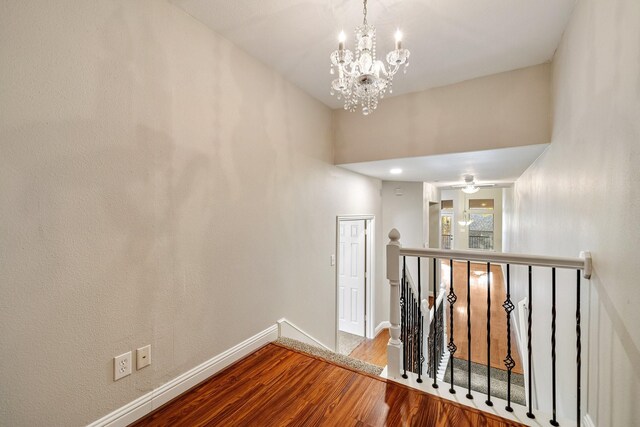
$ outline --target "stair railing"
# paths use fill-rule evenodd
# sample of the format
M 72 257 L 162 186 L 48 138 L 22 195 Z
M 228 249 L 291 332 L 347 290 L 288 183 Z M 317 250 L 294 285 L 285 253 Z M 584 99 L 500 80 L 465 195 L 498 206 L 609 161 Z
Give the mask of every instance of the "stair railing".
M 418 277 L 417 284 L 413 279 L 406 264 L 406 257 L 402 258 L 402 274 L 400 288 L 400 339 L 404 344 L 402 348 L 402 378 L 408 378 L 407 372 L 412 372 L 418 375 L 417 381 L 422 383 L 422 376 L 426 370 L 430 377 L 434 359 L 436 368 L 442 357 L 444 348 L 443 321 L 443 312 L 442 308 L 445 292 L 441 287 L 439 295 L 435 299 L 438 310 L 430 306 L 428 296 L 429 292 L 422 285 L 421 265 L 418 264 Z M 440 317 L 435 319 L 436 314 Z
M 401 248 L 400 233 L 394 228 L 389 234 L 390 241 L 387 246 L 387 276 L 390 286 L 390 338 L 387 349 L 388 361 L 387 376 L 394 379 L 406 378 L 406 353 L 403 348 L 406 342 L 410 350 L 414 352 L 416 339 L 406 332 L 411 330 L 402 322 L 413 299 L 420 301 L 421 294 L 420 273 L 418 273 L 419 283 L 416 295 L 410 295 L 415 291 L 407 279 L 406 268 L 406 257 L 429 258 L 433 260 L 434 285 L 436 282 L 438 260 L 448 260 L 450 268 L 450 289 L 446 299 L 449 304 L 450 320 L 450 334 L 447 346 L 452 358 L 457 348 L 454 339 L 453 312 L 457 297 L 454 291 L 453 261 L 465 261 L 467 268 L 466 299 L 467 327 L 467 364 L 468 368 L 467 399 L 474 399 L 471 390 L 471 346 L 472 342 L 471 323 L 471 261 L 487 264 L 487 314 L 486 318 L 487 340 L 487 398 L 485 402 L 488 406 L 493 406 L 491 391 L 491 282 L 491 263 L 505 264 L 506 268 L 506 299 L 502 304 L 506 314 L 507 352 L 504 361 L 508 376 L 506 411 L 512 412 L 511 391 L 511 376 L 515 363 L 512 357 L 511 334 L 511 313 L 515 307 L 511 298 L 511 288 L 510 265 L 528 265 L 527 367 L 532 367 L 532 267 L 547 267 L 551 269 L 550 283 L 551 287 L 551 342 L 552 414 L 551 425 L 557 426 L 556 347 L 556 269 L 571 269 L 576 271 L 576 362 L 577 424 L 581 426 L 581 317 L 580 298 L 581 276 L 587 279 L 591 277 L 592 262 L 590 252 L 582 252 L 579 258 L 556 257 L 476 251 Z M 439 319 L 444 331 L 444 304 L 437 304 L 430 327 L 437 331 Z M 531 369 L 527 369 L 528 381 L 528 398 L 527 417 L 534 419 Z M 410 355 L 409 370 L 418 367 L 418 382 L 422 382 L 421 365 L 415 366 L 413 356 L 423 363 L 424 354 Z M 453 363 L 450 363 L 450 393 L 456 393 L 453 376 Z M 433 381 L 432 387 L 438 388 L 436 368 L 428 371 Z M 443 295 L 435 295 L 438 286 L 434 286 L 434 302 L 445 300 Z M 415 328 L 416 322 L 420 335 L 423 320 L 417 319 L 410 325 Z M 438 355 L 434 354 L 432 359 L 435 365 Z M 438 349 L 436 345 L 430 347 L 431 352 Z M 438 309 L 443 309 L 442 316 L 438 316 Z M 411 316 L 415 311 L 408 311 Z M 424 346 L 418 345 L 418 350 Z
M 401 363 L 403 372 L 402 377 L 408 378 L 407 372 L 412 372 L 418 375 L 417 380 L 421 384 L 425 361 L 425 355 L 429 353 L 425 352 L 424 327 L 425 314 L 429 317 L 428 299 L 423 298 L 421 276 L 421 267 L 418 263 L 418 280 L 417 287 L 413 280 L 406 264 L 406 258 L 403 258 L 402 273 L 400 289 L 400 339 L 403 344 L 402 351 L 402 359 Z

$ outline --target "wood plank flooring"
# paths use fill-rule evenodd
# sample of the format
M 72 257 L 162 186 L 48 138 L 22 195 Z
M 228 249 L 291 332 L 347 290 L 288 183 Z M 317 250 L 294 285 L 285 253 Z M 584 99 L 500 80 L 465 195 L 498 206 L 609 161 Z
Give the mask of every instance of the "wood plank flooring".
M 384 329 L 373 339 L 367 339 L 358 345 L 349 355 L 350 357 L 383 367 L 387 365 L 387 345 L 390 337 L 388 329 Z
M 520 425 L 515 423 L 420 392 L 380 378 L 361 374 L 314 357 L 272 344 L 269 344 L 139 421 L 132 426 L 261 426 L 338 426 L 342 427 L 395 426 L 496 426 L 503 427 Z
M 476 363 L 487 364 L 487 309 L 486 264 L 471 263 L 471 330 L 472 334 L 471 353 L 471 360 Z M 506 298 L 506 288 L 501 265 L 491 265 L 491 367 L 506 370 L 503 361 L 507 354 L 506 313 L 502 305 Z M 457 301 L 454 306 L 454 340 L 457 347 L 455 357 L 461 359 L 467 359 L 468 355 L 466 302 L 467 294 L 467 263 L 454 261 L 454 291 L 457 296 Z M 516 364 L 512 372 L 522 374 L 523 368 L 517 348 L 515 329 L 512 324 L 511 342 L 512 356 Z M 446 286 L 449 293 L 449 260 L 442 260 L 443 264 L 442 279 Z M 447 324 L 449 320 L 449 308 L 447 303 Z M 450 337 L 450 328 L 448 333 Z

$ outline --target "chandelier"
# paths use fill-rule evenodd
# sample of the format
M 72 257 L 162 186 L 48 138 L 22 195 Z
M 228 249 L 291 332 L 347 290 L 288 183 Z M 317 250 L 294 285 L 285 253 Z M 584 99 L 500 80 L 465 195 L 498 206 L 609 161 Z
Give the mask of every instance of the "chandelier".
M 395 35 L 395 49 L 389 52 L 386 57 L 388 66 L 381 61 L 376 59 L 376 30 L 374 26 L 367 23 L 367 0 L 363 0 L 363 24 L 355 28 L 356 39 L 355 54 L 345 48 L 345 32 L 340 32 L 338 49 L 331 54 L 331 74 L 335 74 L 336 67 L 339 75 L 331 84 L 331 94 L 344 99 L 344 109 L 353 112 L 360 106 L 363 114 L 367 115 L 375 109 L 387 90 L 392 93 L 393 77 L 403 64 L 405 74 L 410 51 L 402 48 L 402 35 L 398 29 Z

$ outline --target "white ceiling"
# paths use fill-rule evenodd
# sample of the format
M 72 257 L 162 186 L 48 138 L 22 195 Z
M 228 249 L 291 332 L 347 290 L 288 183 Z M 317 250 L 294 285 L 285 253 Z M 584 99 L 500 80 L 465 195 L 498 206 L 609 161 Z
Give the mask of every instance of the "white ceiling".
M 397 27 L 403 31 L 405 47 L 411 50 L 411 65 L 406 74 L 399 73 L 394 80 L 394 95 L 450 84 L 478 77 L 544 63 L 552 58 L 576 0 L 368 0 L 368 21 L 377 26 L 379 56 L 393 48 L 393 35 Z M 347 48 L 353 49 L 353 30 L 362 20 L 362 2 L 358 0 L 169 0 L 188 13 L 251 54 L 280 72 L 288 79 L 316 98 L 332 108 L 340 107 L 341 103 L 328 93 L 331 80 L 329 55 L 337 46 L 337 35 L 342 28 L 348 35 Z
M 534 145 L 473 152 L 396 159 L 338 165 L 344 168 L 358 173 L 388 181 L 430 182 L 440 188 L 464 182 L 464 175 L 469 174 L 474 176 L 476 183 L 510 184 L 516 181 L 522 174 L 543 152 L 549 144 Z M 396 175 L 389 173 L 392 168 L 402 168 L 402 173 Z

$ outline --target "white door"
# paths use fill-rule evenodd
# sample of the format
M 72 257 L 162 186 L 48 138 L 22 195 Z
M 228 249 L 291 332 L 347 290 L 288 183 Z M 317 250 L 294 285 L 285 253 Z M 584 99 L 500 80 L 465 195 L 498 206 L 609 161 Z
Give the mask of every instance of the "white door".
M 365 336 L 365 258 L 366 254 L 365 247 L 365 220 L 340 220 L 339 227 L 338 296 L 339 330 L 361 336 Z

